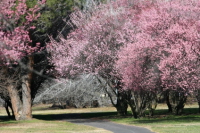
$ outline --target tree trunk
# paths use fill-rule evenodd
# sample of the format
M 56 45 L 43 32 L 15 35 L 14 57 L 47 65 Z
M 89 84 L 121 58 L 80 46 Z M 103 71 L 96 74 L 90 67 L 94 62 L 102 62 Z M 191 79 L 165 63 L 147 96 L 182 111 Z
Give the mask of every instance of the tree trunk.
M 153 116 L 154 111 L 157 105 L 157 99 L 156 95 L 152 92 L 147 92 L 143 90 L 138 90 L 140 91 L 132 91 L 132 96 L 129 100 L 128 102 L 130 107 L 131 107 L 132 114 L 136 119 L 140 117 L 144 117 L 145 116 L 145 112 L 148 108 L 149 110 L 149 115 L 152 116 Z
M 128 102 L 131 109 L 132 114 L 136 120 L 138 117 L 138 115 L 136 111 L 136 107 L 133 100 L 130 99 L 129 102 Z
M 26 67 L 22 76 L 22 99 L 23 105 L 22 110 L 23 116 L 20 118 L 23 120 L 31 119 L 32 117 L 32 110 L 31 105 L 32 107 L 31 94 L 31 88 L 32 74 L 34 73 L 32 73 L 34 62 L 33 56 L 29 56 L 28 59 L 26 66 L 27 68 Z
M 107 93 L 109 97 L 110 98 L 113 105 L 116 109 L 118 114 L 118 115 L 122 116 L 127 115 L 128 104 L 127 100 L 128 102 L 127 96 L 128 98 L 127 92 L 121 91 L 123 92 L 119 91 L 116 93 L 117 101 L 116 105 L 115 103 L 114 103 L 112 98 L 109 93 Z
M 14 114 L 16 120 L 20 120 L 22 115 L 22 105 L 18 92 L 19 91 L 15 88 L 14 87 L 13 85 L 10 85 L 7 87 L 11 101 L 12 106 Z
M 169 91 L 168 89 L 165 93 L 166 103 L 168 107 L 168 112 L 171 113 L 172 113 L 172 107 L 170 103 L 169 92 Z
M 151 99 L 153 100 L 149 103 L 149 108 L 148 106 L 149 112 L 149 116 L 151 116 L 151 118 L 154 114 L 154 112 L 156 108 L 158 103 L 157 100 L 156 96 L 155 94 L 155 99 Z
M 14 112 L 12 108 L 12 106 L 10 100 L 5 100 L 5 107 L 8 117 L 10 118 L 14 117 Z M 12 115 L 10 114 L 9 107 L 11 109 Z
M 12 86 L 13 85 L 8 86 L 9 97 L 10 95 L 12 107 L 14 114 L 16 120 L 25 120 L 30 119 L 32 118 L 31 107 L 31 98 L 30 89 L 31 88 L 27 87 L 26 81 L 24 84 L 26 85 L 22 85 L 22 103 L 18 92 L 18 90 Z
M 120 82 L 117 83 L 116 87 L 112 87 L 114 86 L 108 81 L 106 83 L 106 87 L 104 87 L 105 92 L 107 93 L 111 101 L 112 105 L 116 108 L 118 115 L 122 116 L 127 115 L 128 104 L 127 100 L 128 102 L 128 93 L 130 92 L 126 92 L 120 89 L 121 88 L 120 86 Z M 114 103 L 112 96 L 108 90 L 108 87 L 110 87 L 110 88 L 115 95 L 117 99 L 117 101 L 118 102 Z M 98 79 L 101 84 L 102 82 L 100 79 L 100 78 L 97 77 L 97 79 Z
M 5 107 L 8 117 L 11 118 L 11 117 L 8 104 L 7 103 L 6 101 L 5 103 Z
M 125 97 L 119 97 L 118 99 L 117 97 L 117 102 L 116 107 L 118 115 L 122 116 L 127 115 L 127 111 L 128 105 L 126 101 L 127 100 L 123 98 Z
M 200 90 L 196 90 L 195 93 L 196 97 L 199 107 L 199 114 L 200 112 Z
M 187 99 L 187 95 L 186 97 L 184 92 L 180 92 L 172 90 L 170 92 L 169 90 L 168 98 L 169 104 L 168 102 L 169 106 L 167 107 L 171 107 L 171 109 L 172 113 L 176 115 L 180 115 L 182 112 Z
M 198 101 L 198 105 L 199 107 L 198 111 L 200 114 L 200 101 Z
M 23 100 L 22 112 L 23 116 L 21 118 L 22 120 L 31 119 L 32 117 L 31 102 L 31 92 L 29 80 L 29 78 L 26 74 L 26 76 L 23 76 L 22 79 L 22 102 Z
M 199 110 L 198 111 L 200 114 L 200 102 L 198 101 Z
M 32 118 L 32 112 L 31 105 L 32 107 L 31 94 L 31 85 L 32 77 L 33 61 L 33 57 L 31 56 L 21 61 L 25 64 L 21 64 L 21 86 L 15 87 L 13 85 L 9 85 L 8 88 L 9 95 L 11 99 L 12 109 L 13 107 L 14 115 L 16 120 L 27 120 Z M 21 89 L 18 93 L 18 87 L 21 87 Z

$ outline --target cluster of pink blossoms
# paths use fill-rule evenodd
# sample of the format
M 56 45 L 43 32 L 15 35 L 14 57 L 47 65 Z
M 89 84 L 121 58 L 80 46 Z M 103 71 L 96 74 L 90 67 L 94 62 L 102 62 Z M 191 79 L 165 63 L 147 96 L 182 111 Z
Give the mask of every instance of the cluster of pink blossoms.
M 14 62 L 16 63 L 18 61 L 23 57 L 27 55 L 29 55 L 39 49 L 39 43 L 37 43 L 37 46 L 32 46 L 32 42 L 29 36 L 29 30 L 36 28 L 33 26 L 31 26 L 31 22 L 32 22 L 37 19 L 40 15 L 38 12 L 40 9 L 39 5 L 44 4 L 46 0 L 39 1 L 37 5 L 36 5 L 32 8 L 28 8 L 26 4 L 26 0 L 18 0 L 16 3 L 16 0 L 2 0 L 0 3 L 0 20 L 1 18 L 0 27 L 0 59 L 3 64 L 8 64 Z M 25 16 L 25 20 L 22 20 L 22 16 Z
M 89 73 L 97 73 L 103 75 L 117 76 L 121 78 L 125 89 L 138 90 L 148 90 L 152 91 L 159 88 L 174 89 L 181 88 L 187 92 L 191 92 L 199 88 L 200 62 L 199 64 L 200 46 L 199 36 L 200 30 L 200 3 L 197 1 L 184 0 L 172 1 L 138 1 L 132 2 L 129 0 L 117 0 L 106 4 L 102 4 L 96 7 L 93 12 L 87 13 L 79 11 L 72 14 L 71 21 L 76 25 L 76 29 L 71 32 L 67 37 L 67 39 L 62 39 L 60 42 L 52 41 L 48 50 L 52 56 L 50 60 L 55 66 L 56 70 L 60 75 L 65 77 L 82 72 Z

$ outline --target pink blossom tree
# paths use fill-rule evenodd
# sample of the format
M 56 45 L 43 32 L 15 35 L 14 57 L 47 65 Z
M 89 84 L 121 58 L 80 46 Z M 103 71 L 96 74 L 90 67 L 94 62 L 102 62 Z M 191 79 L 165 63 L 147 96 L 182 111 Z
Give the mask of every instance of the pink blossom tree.
M 58 42 L 52 39 L 51 43 L 47 49 L 51 54 L 50 60 L 55 66 L 57 76 L 72 77 L 80 73 L 92 73 L 100 75 L 109 81 L 120 81 L 120 86 L 116 86 L 125 90 L 129 90 L 133 94 L 124 99 L 131 105 L 132 110 L 136 117 L 144 115 L 144 111 L 148 108 L 152 109 L 152 103 L 157 100 L 155 98 L 160 92 L 169 91 L 171 99 L 169 104 L 173 107 L 174 112 L 178 113 L 183 109 L 186 99 L 186 95 L 199 89 L 199 68 L 197 64 L 199 63 L 199 17 L 199 5 L 198 1 L 181 0 L 179 1 L 140 1 L 118 0 L 97 6 L 91 13 L 85 13 L 78 10 L 71 15 L 71 20 L 76 29 L 69 34 L 65 40 L 62 36 Z M 178 98 L 175 103 L 172 102 L 174 98 Z M 173 90 L 177 95 L 173 95 Z
M 200 93 L 196 93 L 199 91 L 199 53 L 199 22 L 200 14 L 199 16 L 200 9 L 199 11 L 200 4 L 196 1 L 192 2 L 188 1 L 184 1 L 181 6 L 174 8 L 172 11 L 174 15 L 172 19 L 176 22 L 171 23 L 169 28 L 165 31 L 165 36 L 161 35 L 160 37 L 166 39 L 163 39 L 168 45 L 163 49 L 165 52 L 159 65 L 159 68 L 162 72 L 162 79 L 163 85 L 167 89 L 171 90 L 174 95 L 178 95 L 178 99 L 175 103 L 171 103 L 172 111 L 177 114 L 181 113 L 188 94 L 194 94 L 198 98 Z M 173 4 L 178 6 L 178 3 Z M 176 14 L 178 10 L 179 14 Z M 176 91 L 176 93 L 173 92 Z M 174 97 L 171 98 L 174 99 Z M 198 102 L 199 104 L 199 99 Z
M 108 85 L 112 86 L 114 93 L 117 89 L 116 96 L 118 97 L 116 106 L 114 103 L 114 105 L 121 114 L 126 114 L 128 102 L 132 108 L 132 112 L 137 118 L 140 111 L 139 115 L 142 115 L 144 111 L 148 108 L 153 98 L 155 98 L 155 93 L 148 93 L 151 91 L 143 90 L 140 94 L 131 88 L 127 89 L 120 83 L 128 80 L 121 74 L 117 73 L 122 71 L 131 72 L 138 72 L 138 76 L 136 81 L 130 80 L 136 83 L 140 80 L 141 82 L 148 78 L 147 77 L 143 78 L 141 77 L 145 75 L 142 73 L 142 69 L 132 69 L 135 67 L 126 68 L 128 64 L 123 62 L 121 68 L 118 67 L 119 71 L 118 72 L 114 65 L 120 56 L 118 58 L 118 52 L 121 46 L 131 44 L 135 41 L 135 35 L 138 35 L 138 39 L 140 34 L 135 34 L 140 32 L 138 26 L 138 16 L 135 16 L 143 7 L 138 8 L 139 3 L 131 2 L 127 0 L 120 1 L 112 2 L 98 6 L 90 13 L 86 13 L 79 11 L 72 14 L 71 19 L 72 22 L 77 28 L 68 35 L 66 40 L 61 37 L 59 42 L 52 39 L 52 43 L 48 45 L 48 49 L 51 54 L 50 60 L 55 66 L 56 71 L 58 76 L 69 77 L 76 75 L 80 73 L 92 73 L 97 74 L 108 80 Z M 131 96 L 130 89 L 135 95 L 135 101 L 131 100 Z M 129 47 L 128 47 L 127 52 L 125 49 L 121 50 L 125 53 L 124 51 L 133 55 L 135 54 L 128 52 Z M 142 101 L 141 99 L 148 96 L 148 98 Z M 150 88 L 155 90 L 155 85 Z M 149 79 L 149 83 L 154 79 Z M 140 95 L 145 93 L 150 95 Z M 143 88 L 138 88 L 139 91 Z M 144 55 L 143 58 L 148 57 Z M 154 77 L 149 74 L 148 76 Z M 145 44 L 145 41 L 142 42 Z M 134 49 L 137 51 L 138 49 Z M 142 61 L 140 64 L 142 65 Z M 156 83 L 159 81 L 158 79 Z M 144 103 L 143 105 L 140 103 Z M 136 67 L 139 68 L 140 66 Z
M 199 89 L 199 69 L 198 65 L 199 51 L 199 21 L 199 5 L 198 1 L 191 1 L 185 0 L 183 1 L 168 1 L 164 3 L 158 1 L 153 3 L 149 3 L 138 5 L 139 12 L 134 16 L 137 16 L 136 22 L 138 23 L 138 32 L 134 35 L 135 41 L 130 43 L 126 45 L 126 47 L 119 51 L 119 59 L 117 63 L 117 67 L 122 75 L 122 78 L 126 88 L 137 90 L 143 90 L 146 92 L 151 91 L 155 92 L 156 86 L 160 84 L 157 83 L 162 83 L 162 88 L 169 93 L 168 104 L 174 113 L 179 114 L 183 108 L 187 98 L 187 94 L 194 92 Z
M 10 97 L 14 114 L 16 120 L 29 119 L 32 117 L 31 110 L 31 84 L 33 64 L 34 64 L 33 58 L 32 54 L 40 50 L 40 45 L 38 42 L 35 46 L 29 36 L 29 31 L 36 28 L 30 24 L 40 16 L 39 12 L 41 4 L 45 4 L 45 0 L 39 1 L 37 5 L 32 8 L 28 8 L 26 4 L 26 0 L 4 0 L 0 2 L 0 19 L 1 17 L 0 26 L 0 54 L 1 66 L 6 74 L 11 74 L 9 70 L 15 70 L 16 67 L 19 66 L 21 70 L 20 79 L 21 84 L 15 83 L 9 83 L 6 87 Z M 22 88 L 22 99 L 19 93 L 18 88 Z
M 145 49 L 145 43 L 142 43 L 142 41 L 138 41 L 140 42 L 131 43 L 124 47 L 119 51 L 119 60 L 117 60 L 116 65 L 117 69 L 121 75 L 122 77 L 123 89 L 127 90 L 131 90 L 131 98 L 129 102 L 129 104 L 132 110 L 132 112 L 135 118 L 141 117 L 144 116 L 144 113 L 148 108 L 149 110 L 150 115 L 153 115 L 153 111 L 154 111 L 157 105 L 157 101 L 159 97 L 162 93 L 161 81 L 160 76 L 160 72 L 157 66 L 159 59 L 154 57 L 154 55 L 153 51 L 157 49 L 151 47 L 151 49 L 146 47 Z
M 119 81 L 120 77 L 116 72 L 114 68 L 114 64 L 117 59 L 116 53 L 122 45 L 130 39 L 128 32 L 134 32 L 134 28 L 131 24 L 131 20 L 125 21 L 131 13 L 131 11 L 125 10 L 129 5 L 127 0 L 123 1 L 112 2 L 100 5 L 95 7 L 92 11 L 88 12 L 83 12 L 78 10 L 71 15 L 71 20 L 76 29 L 69 34 L 66 39 L 60 38 L 59 42 L 52 39 L 51 44 L 48 45 L 48 49 L 51 54 L 50 60 L 55 66 L 56 71 L 59 76 L 66 77 L 70 78 L 78 74 L 83 73 L 91 73 L 99 75 L 108 81 L 108 85 L 110 85 L 114 92 L 119 91 L 115 93 L 119 101 L 115 105 L 113 101 L 113 104 L 117 109 L 119 113 L 123 115 L 126 114 L 127 107 L 127 103 L 124 97 L 128 97 L 126 93 L 122 91 L 118 81 Z M 129 25 L 129 28 L 123 29 L 125 26 L 123 25 Z M 120 101 L 119 97 L 122 97 L 122 100 Z M 127 34 L 127 36 L 124 35 Z

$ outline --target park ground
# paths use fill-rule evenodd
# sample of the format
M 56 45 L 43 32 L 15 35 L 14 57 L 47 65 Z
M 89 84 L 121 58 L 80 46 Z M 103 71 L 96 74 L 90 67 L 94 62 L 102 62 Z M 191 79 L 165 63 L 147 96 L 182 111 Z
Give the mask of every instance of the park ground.
M 7 119 L 5 109 L 1 107 L 0 110 L 0 133 L 30 133 L 28 132 L 35 133 L 45 133 L 49 132 L 54 133 L 110 133 L 110 132 L 100 128 L 96 128 L 88 126 L 75 124 L 65 121 L 66 118 L 61 116 L 71 116 L 72 119 L 80 118 L 89 119 L 104 119 L 121 124 L 138 126 L 147 128 L 154 132 L 159 133 L 195 133 L 199 132 L 200 128 L 200 115 L 198 112 L 198 104 L 186 104 L 183 114 L 179 116 L 175 116 L 167 112 L 166 105 L 159 104 L 156 111 L 154 117 L 149 117 L 147 116 L 143 118 L 137 119 L 132 118 L 131 115 L 125 117 L 121 117 L 117 116 L 116 111 L 114 107 L 89 108 L 75 109 L 59 109 L 51 108 L 50 109 L 51 105 L 38 105 L 33 107 L 33 119 L 26 121 L 16 121 Z

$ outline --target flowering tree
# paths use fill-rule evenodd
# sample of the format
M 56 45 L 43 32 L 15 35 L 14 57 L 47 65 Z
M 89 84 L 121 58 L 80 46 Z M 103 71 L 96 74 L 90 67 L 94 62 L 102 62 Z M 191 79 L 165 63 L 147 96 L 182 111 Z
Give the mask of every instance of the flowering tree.
M 137 7 L 139 10 L 135 16 L 136 16 L 135 22 L 138 24 L 138 30 L 133 37 L 135 38 L 134 41 L 126 45 L 126 47 L 119 51 L 119 58 L 117 65 L 122 76 L 125 87 L 134 90 L 143 90 L 146 92 L 151 91 L 155 92 L 158 88 L 164 88 L 168 93 L 168 104 L 172 112 L 179 114 L 183 108 L 186 101 L 187 95 L 192 92 L 199 89 L 199 28 L 199 3 L 196 1 L 191 1 L 186 0 L 182 1 L 168 1 L 164 3 L 158 1 L 150 3 L 142 4 L 138 4 Z M 158 86 L 162 84 L 162 86 Z
M 6 0 L 1 2 L 1 13 L 0 11 L 1 17 L 1 28 L 0 26 L 1 45 L 0 49 L 1 53 L 1 60 L 3 60 L 5 65 L 6 64 L 16 62 L 26 55 L 29 55 L 39 48 L 36 47 L 38 46 L 33 46 L 31 45 L 31 41 L 29 37 L 29 33 L 28 30 L 33 29 L 35 28 L 29 24 L 31 23 L 31 22 L 39 17 L 40 14 L 36 14 L 36 12 L 40 9 L 37 5 L 33 8 L 28 9 L 26 5 L 25 0 L 19 0 L 17 5 L 15 0 L 11 0 L 7 1 Z M 22 20 L 21 18 L 24 14 L 26 20 Z
M 145 112 L 147 108 L 149 109 L 151 114 L 149 115 L 153 115 L 152 112 L 156 107 L 158 98 L 157 98 L 162 92 L 160 75 L 160 71 L 159 71 L 157 66 L 159 59 L 154 57 L 153 56 L 154 47 L 149 48 L 145 47 L 145 43 L 141 42 L 143 41 L 139 41 L 137 42 L 128 44 L 128 45 L 123 48 L 119 51 L 119 60 L 116 62 L 116 66 L 119 72 L 122 76 L 123 89 L 127 90 L 131 90 L 131 94 L 132 96 L 130 102 L 129 100 L 129 104 L 132 110 L 133 114 L 135 118 L 142 116 L 144 116 L 144 112 Z
M 70 78 L 80 73 L 90 73 L 97 74 L 107 80 L 114 92 L 118 91 L 119 92 L 115 93 L 118 98 L 123 97 L 120 103 L 120 98 L 119 101 L 116 105 L 117 110 L 121 110 L 121 114 L 126 114 L 127 107 L 127 103 L 124 98 L 129 96 L 124 92 L 120 91 L 119 81 L 120 77 L 117 74 L 113 66 L 115 61 L 117 60 L 116 52 L 122 44 L 123 42 L 128 40 L 128 36 L 126 37 L 122 35 L 123 29 L 125 23 L 125 19 L 128 18 L 127 13 L 123 7 L 128 1 L 118 2 L 113 2 L 106 4 L 101 4 L 95 7 L 91 10 L 87 12 L 77 11 L 71 14 L 71 20 L 76 29 L 69 34 L 66 39 L 60 38 L 60 41 L 58 42 L 52 39 L 51 44 L 48 45 L 48 49 L 51 54 L 50 60 L 55 66 L 56 71 L 58 76 Z M 133 28 L 132 26 L 128 28 Z M 127 31 L 127 33 L 131 30 Z
M 39 1 L 37 5 L 32 8 L 28 8 L 26 4 L 26 0 L 4 0 L 0 2 L 0 19 L 1 17 L 0 26 L 0 54 L 1 66 L 6 74 L 12 74 L 8 72 L 13 68 L 14 72 L 16 67 L 20 67 L 20 80 L 21 84 L 16 86 L 12 83 L 7 84 L 7 88 L 9 95 L 11 99 L 12 106 L 16 120 L 27 119 L 31 119 L 31 88 L 30 84 L 31 84 L 33 64 L 34 64 L 32 54 L 39 50 L 39 43 L 33 44 L 29 36 L 29 31 L 36 28 L 30 24 L 40 16 L 38 12 L 40 8 L 39 5 L 45 4 L 45 0 Z M 22 88 L 22 97 L 21 99 L 18 89 Z
M 167 52 L 163 56 L 163 58 L 160 63 L 159 68 L 162 72 L 162 82 L 166 89 L 172 90 L 172 100 L 175 99 L 174 96 L 178 97 L 177 101 L 175 103 L 171 102 L 172 111 L 177 114 L 181 113 L 183 107 L 186 100 L 188 94 L 194 94 L 198 98 L 200 93 L 197 93 L 199 90 L 199 62 L 199 22 L 200 15 L 199 14 L 200 10 L 199 9 L 199 5 L 198 1 L 185 1 L 181 2 L 181 6 L 179 3 L 173 3 L 174 9 L 172 10 L 173 16 L 170 16 L 169 20 L 173 20 L 174 22 L 169 23 L 169 28 L 163 32 L 162 30 L 158 31 L 165 33 L 160 36 L 164 40 L 167 45 L 163 50 Z M 199 99 L 197 99 L 197 100 L 199 104 Z M 176 93 L 173 91 L 176 90 Z
M 114 104 L 120 114 L 126 114 L 127 106 L 127 102 L 131 105 L 133 113 L 137 114 L 135 109 L 137 100 L 140 100 L 135 96 L 136 100 L 131 102 L 131 95 L 129 90 L 135 90 L 131 88 L 127 89 L 121 85 L 121 81 L 123 82 L 126 80 L 125 77 L 121 77 L 121 73 L 119 74 L 114 65 L 118 58 L 118 51 L 121 46 L 131 44 L 135 41 L 135 36 L 139 31 L 137 22 L 138 17 L 134 15 L 140 10 L 133 5 L 139 3 L 134 3 L 127 0 L 123 0 L 100 5 L 95 8 L 92 12 L 86 13 L 78 11 L 71 15 L 71 21 L 77 28 L 68 35 L 66 39 L 61 38 L 59 43 L 52 39 L 52 41 L 48 48 L 49 52 L 51 52 L 51 61 L 55 66 L 56 71 L 59 76 L 70 77 L 76 75 L 80 73 L 94 73 L 99 75 L 108 80 L 108 85 L 112 86 L 113 90 L 118 98 L 118 101 L 116 105 Z M 142 107 L 141 111 L 137 112 L 144 112 L 149 104 L 146 103 L 148 99 L 149 103 L 153 98 L 147 98 L 147 100 L 140 101 L 137 105 L 137 110 Z M 142 73 L 134 79 L 144 80 Z M 123 71 L 127 66 L 121 66 L 120 70 Z M 151 93 L 146 93 L 146 94 L 152 94 L 148 97 L 156 97 Z M 137 69 L 132 71 L 138 72 L 141 70 Z M 126 72 L 130 71 L 132 69 L 128 68 Z M 144 55 L 143 59 L 148 55 Z M 125 62 L 121 64 L 127 65 Z M 138 104 L 144 103 L 142 106 Z M 146 97 L 146 95 L 141 96 Z
M 58 76 L 71 77 L 80 73 L 95 73 L 100 75 L 110 81 L 121 81 L 119 86 L 114 86 L 124 90 L 129 90 L 133 93 L 124 100 L 131 104 L 132 110 L 136 117 L 144 115 L 144 111 L 151 106 L 157 94 L 164 91 L 169 92 L 170 99 L 169 103 L 174 113 L 179 113 L 183 108 L 188 93 L 198 91 L 199 79 L 199 69 L 198 65 L 199 61 L 199 1 L 179 0 L 181 1 L 142 1 L 118 0 L 113 2 L 109 2 L 96 7 L 92 12 L 86 13 L 77 11 L 71 15 L 71 20 L 76 29 L 69 34 L 66 39 L 60 38 L 59 42 L 52 39 L 48 49 L 51 55 L 50 61 L 54 64 Z M 175 103 L 172 101 L 176 98 L 178 98 Z M 174 96 L 174 93 L 179 94 Z

